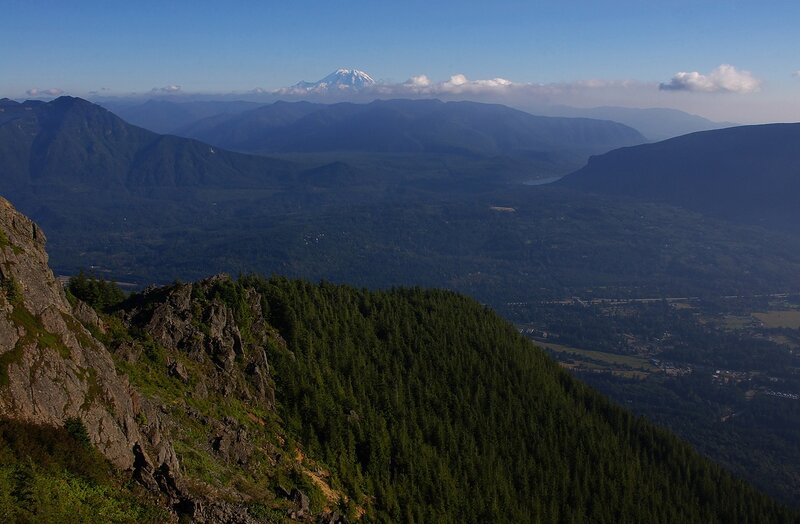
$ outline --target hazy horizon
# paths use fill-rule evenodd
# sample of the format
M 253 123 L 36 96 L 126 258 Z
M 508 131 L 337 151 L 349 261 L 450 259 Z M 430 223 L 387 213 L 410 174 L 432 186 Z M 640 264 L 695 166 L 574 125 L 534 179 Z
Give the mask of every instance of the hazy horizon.
M 191 96 L 269 99 L 273 92 L 302 81 L 316 81 L 340 67 L 360 69 L 374 77 L 382 90 L 367 93 L 373 98 L 440 98 L 496 102 L 529 109 L 558 105 L 581 107 L 611 106 L 674 108 L 714 120 L 747 123 L 799 120 L 800 64 L 792 53 L 800 5 L 781 1 L 765 7 L 742 2 L 671 2 L 669 6 L 642 5 L 634 2 L 578 2 L 555 6 L 542 2 L 459 3 L 457 7 L 412 2 L 399 9 L 393 5 L 358 1 L 342 6 L 317 3 L 302 5 L 261 5 L 223 9 L 211 2 L 174 2 L 167 6 L 151 2 L 115 6 L 84 0 L 70 4 L 13 1 L 5 7 L 8 23 L 0 37 L 0 44 L 13 51 L 0 58 L 0 65 L 8 74 L 0 78 L 0 98 L 50 98 L 64 94 L 92 99 L 171 96 L 176 99 Z M 329 100 L 365 100 L 364 95 L 339 94 Z

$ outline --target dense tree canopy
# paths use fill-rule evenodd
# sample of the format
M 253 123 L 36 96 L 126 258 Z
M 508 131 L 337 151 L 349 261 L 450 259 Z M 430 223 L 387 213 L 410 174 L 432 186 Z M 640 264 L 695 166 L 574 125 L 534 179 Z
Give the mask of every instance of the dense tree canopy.
M 328 464 L 343 487 L 359 501 L 369 500 L 375 521 L 438 522 L 790 522 L 793 518 L 764 496 L 701 457 L 676 437 L 621 409 L 571 377 L 489 309 L 451 292 L 412 289 L 372 292 L 327 284 L 247 277 L 223 294 L 236 311 L 237 297 L 251 286 L 267 298 L 262 307 L 287 342 L 286 348 L 273 347 L 270 355 L 278 388 L 277 396 L 288 431 L 299 439 L 306 450 Z

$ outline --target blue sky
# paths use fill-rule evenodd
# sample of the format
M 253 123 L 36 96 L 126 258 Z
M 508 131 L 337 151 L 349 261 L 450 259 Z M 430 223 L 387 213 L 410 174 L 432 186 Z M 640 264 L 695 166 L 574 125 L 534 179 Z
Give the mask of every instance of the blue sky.
M 315 1 L 269 2 L 157 2 L 0 0 L 3 16 L 0 44 L 0 96 L 19 98 L 52 89 L 83 97 L 94 91 L 120 96 L 170 85 L 181 86 L 182 92 L 207 93 L 244 92 L 258 87 L 269 90 L 322 77 L 338 67 L 355 67 L 391 84 L 422 74 L 436 82 L 460 73 L 471 79 L 505 78 L 519 84 L 552 84 L 629 82 L 625 91 L 610 84 L 587 94 L 548 98 L 548 102 L 586 105 L 610 103 L 645 106 L 666 105 L 738 121 L 800 119 L 800 105 L 794 101 L 800 87 L 800 78 L 792 74 L 800 68 L 798 25 L 800 21 L 800 3 L 777 1 L 762 4 L 734 1 L 662 1 L 461 2 Z M 716 90 L 708 75 L 724 63 L 733 67 L 732 76 L 745 71 L 754 82 L 750 87 Z M 681 77 L 678 90 L 657 89 L 680 73 L 699 73 L 702 77 Z

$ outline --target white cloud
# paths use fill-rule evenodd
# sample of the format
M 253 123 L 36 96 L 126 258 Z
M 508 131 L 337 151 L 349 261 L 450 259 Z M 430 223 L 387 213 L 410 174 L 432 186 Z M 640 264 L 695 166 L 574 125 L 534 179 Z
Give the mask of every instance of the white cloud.
M 431 80 L 427 76 L 423 74 L 424 75 L 413 76 L 408 80 L 403 84 L 411 87 L 419 87 L 417 88 L 427 87 L 431 85 Z
M 417 95 L 434 96 L 460 94 L 495 94 L 522 89 L 528 86 L 538 86 L 538 84 L 530 84 L 516 83 L 506 79 L 500 78 L 471 80 L 463 74 L 454 74 L 448 80 L 437 82 L 432 81 L 427 75 L 421 74 L 410 78 L 403 83 L 393 84 L 377 84 L 369 89 L 377 94 L 386 95 L 406 96 Z
M 502 78 L 498 78 L 482 80 L 470 80 L 463 74 L 454 74 L 447 81 L 433 82 L 425 73 L 411 77 L 403 83 L 377 83 L 353 87 L 349 85 L 338 85 L 334 84 L 301 82 L 293 86 L 276 90 L 272 94 L 281 95 L 300 95 L 304 96 L 313 95 L 325 96 L 341 94 L 347 96 L 361 95 L 388 96 L 433 96 L 457 94 L 473 94 L 478 95 L 496 93 L 523 86 L 529 84 L 518 84 Z
M 443 84 L 447 85 L 456 86 L 461 86 L 469 83 L 465 75 L 461 74 L 457 74 L 450 77 L 448 81 Z
M 31 88 L 26 91 L 26 94 L 30 96 L 58 96 L 64 93 L 63 89 L 53 88 L 47 89 Z
M 714 93 L 723 92 L 738 93 L 742 94 L 755 92 L 759 90 L 761 81 L 753 76 L 751 72 L 737 69 L 733 66 L 728 64 L 722 64 L 706 75 L 696 72 L 677 72 L 669 82 L 659 84 L 659 89 L 669 91 L 684 91 Z
M 500 77 L 481 79 L 471 79 L 462 73 L 455 73 L 445 80 L 435 81 L 425 74 L 414 75 L 402 82 L 377 82 L 373 84 L 342 87 L 325 83 L 301 82 L 293 86 L 274 90 L 268 93 L 274 96 L 344 101 L 360 101 L 391 97 L 410 98 L 433 97 L 449 100 L 471 99 L 477 101 L 495 102 L 528 107 L 536 104 L 541 105 L 571 102 L 589 93 L 589 98 L 597 98 L 604 92 L 657 91 L 657 84 L 623 80 L 613 80 L 593 79 L 562 83 L 547 83 L 516 82 Z M 267 95 L 265 91 L 258 89 L 249 92 L 259 95 Z M 627 94 L 622 100 L 628 100 Z
M 182 86 L 178 85 L 171 84 L 163 87 L 157 88 L 153 88 L 150 92 L 157 93 L 164 93 L 169 94 L 180 93 L 182 90 Z
M 793 77 L 800 77 L 800 70 L 796 70 L 798 71 L 794 71 L 792 74 Z
M 378 84 L 365 91 L 373 94 L 403 96 L 441 96 L 456 95 L 534 97 L 546 97 L 612 89 L 621 89 L 642 88 L 650 84 L 646 84 L 629 80 L 614 80 L 592 79 L 561 83 L 530 83 L 516 82 L 499 77 L 488 79 L 470 79 L 463 74 L 454 74 L 448 80 L 436 82 L 424 75 L 414 76 L 402 83 L 390 84 Z
M 546 106 L 558 104 L 587 106 L 596 105 L 625 105 L 644 96 L 659 95 L 658 84 L 626 80 L 590 79 L 570 82 L 554 83 L 516 82 L 500 77 L 484 79 L 471 79 L 464 74 L 458 73 L 438 81 L 424 74 L 415 75 L 402 82 L 381 82 L 352 89 L 343 90 L 329 86 L 320 86 L 305 81 L 291 87 L 270 91 L 271 96 L 327 101 L 365 102 L 380 98 L 439 98 L 443 100 L 471 100 L 479 102 L 500 103 L 537 112 Z M 262 96 L 268 94 L 258 91 L 250 92 Z

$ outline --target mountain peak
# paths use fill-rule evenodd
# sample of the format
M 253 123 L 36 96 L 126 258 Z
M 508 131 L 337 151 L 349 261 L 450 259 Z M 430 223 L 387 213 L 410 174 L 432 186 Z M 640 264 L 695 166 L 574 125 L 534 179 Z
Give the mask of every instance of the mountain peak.
M 53 107 L 67 107 L 71 108 L 73 107 L 92 108 L 98 110 L 107 111 L 105 108 L 82 98 L 63 95 L 50 101 L 48 104 Z
M 364 87 L 376 84 L 374 79 L 367 73 L 356 69 L 344 69 L 340 68 L 335 71 L 321 80 L 320 83 L 326 83 L 329 85 L 346 85 L 354 87 Z
M 301 81 L 290 87 L 279 90 L 280 93 L 294 94 L 313 93 L 321 93 L 333 91 L 357 91 L 374 86 L 378 83 L 368 74 L 362 70 L 340 68 L 318 81 L 314 82 Z

